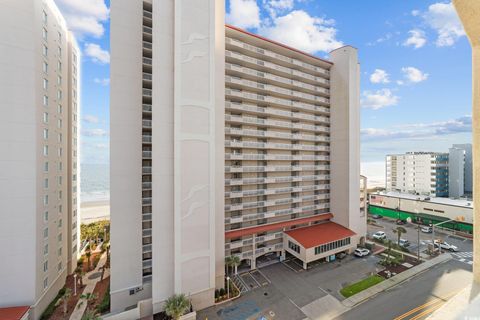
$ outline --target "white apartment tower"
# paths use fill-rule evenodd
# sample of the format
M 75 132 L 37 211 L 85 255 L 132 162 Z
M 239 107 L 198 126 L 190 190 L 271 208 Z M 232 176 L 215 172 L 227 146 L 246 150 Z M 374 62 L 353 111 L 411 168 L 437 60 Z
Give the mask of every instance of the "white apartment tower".
M 454 144 L 449 150 L 449 197 L 461 197 L 465 195 L 471 195 L 473 190 L 472 185 L 473 176 L 472 167 L 472 144 Z
M 405 154 L 391 155 L 386 155 L 386 190 L 390 191 L 431 196 L 436 197 L 448 197 L 449 188 L 448 183 L 449 156 L 448 153 L 428 152 L 409 152 Z
M 224 1 L 206 0 L 191 1 L 175 0 L 163 1 L 160 5 L 153 1 L 116 0 L 111 3 L 111 233 L 112 248 L 111 290 L 112 312 L 121 311 L 138 304 L 157 312 L 168 297 L 175 293 L 183 293 L 191 298 L 195 310 L 214 304 L 214 289 L 224 286 L 224 256 L 238 255 L 244 267 L 255 268 L 267 254 L 279 260 L 288 255 L 305 256 L 304 263 L 327 258 L 338 252 L 351 250 L 366 234 L 365 213 L 360 211 L 359 166 L 359 66 L 356 48 L 348 46 L 332 51 L 328 61 L 233 27 L 224 25 Z M 300 239 L 307 233 L 312 234 L 310 226 L 330 234 L 331 243 L 317 243 L 318 248 L 306 248 Z M 320 250 L 320 245 L 328 245 L 329 250 Z
M 0 209 L 2 220 L 0 227 L 0 240 L 4 245 L 2 256 L 6 263 L 0 264 L 0 307 L 31 306 L 30 319 L 37 319 L 63 286 L 67 275 L 73 272 L 76 266 L 79 244 L 78 201 L 79 188 L 77 163 L 78 151 L 79 75 L 79 49 L 60 12 L 52 0 L 7 0 L 0 2 L 0 94 L 2 98 L 0 104 Z

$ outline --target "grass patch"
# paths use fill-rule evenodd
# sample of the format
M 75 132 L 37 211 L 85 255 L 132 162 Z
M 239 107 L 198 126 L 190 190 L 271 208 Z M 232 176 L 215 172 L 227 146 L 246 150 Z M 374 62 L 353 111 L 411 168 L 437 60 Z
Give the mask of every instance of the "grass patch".
M 347 298 L 364 290 L 381 282 L 386 279 L 378 275 L 373 275 L 358 282 L 348 286 L 341 289 L 340 292 L 343 296 Z

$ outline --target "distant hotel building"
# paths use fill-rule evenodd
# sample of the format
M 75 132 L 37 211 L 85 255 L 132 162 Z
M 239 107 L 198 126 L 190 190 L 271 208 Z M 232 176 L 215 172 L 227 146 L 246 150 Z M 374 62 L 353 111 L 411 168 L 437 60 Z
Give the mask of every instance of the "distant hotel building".
M 471 196 L 473 191 L 472 153 L 472 144 L 454 144 L 449 150 L 449 197 L 455 198 L 465 196 Z
M 359 68 L 356 48 L 346 46 L 333 51 L 327 61 L 225 24 L 223 2 L 208 0 L 190 2 L 167 0 L 160 6 L 150 1 L 115 0 L 111 6 L 111 242 L 111 299 L 113 312 L 121 311 L 141 303 L 157 312 L 172 293 L 186 293 L 197 310 L 214 304 L 214 290 L 224 286 L 225 256 L 238 255 L 243 267 L 254 268 L 262 264 L 266 255 L 277 262 L 289 255 L 299 257 L 307 268 L 309 262 L 321 259 L 333 260 L 335 253 L 352 250 L 366 234 L 366 212 L 360 209 L 359 166 Z
M 30 308 L 30 319 L 37 319 L 65 284 L 66 275 L 72 273 L 76 265 L 80 239 L 77 195 L 79 191 L 77 161 L 78 156 L 79 70 L 80 53 L 74 38 L 69 32 L 62 16 L 52 0 L 28 0 L 20 1 L 9 0 L 0 2 L 0 97 L 0 210 L 2 218 L 0 225 L 0 239 L 3 261 L 0 265 L 0 308 L 25 306 Z
M 386 190 L 391 191 L 414 194 L 425 195 L 436 197 L 448 197 L 448 153 L 426 152 L 409 152 L 405 154 L 391 155 L 386 155 Z

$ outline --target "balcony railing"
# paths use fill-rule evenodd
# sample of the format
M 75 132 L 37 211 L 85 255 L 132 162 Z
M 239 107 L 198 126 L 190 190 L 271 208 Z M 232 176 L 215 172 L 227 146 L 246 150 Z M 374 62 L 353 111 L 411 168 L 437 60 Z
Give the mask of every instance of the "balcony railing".
M 152 120 L 142 120 L 142 124 L 144 128 L 151 128 L 152 126 Z
M 240 135 L 258 137 L 265 137 L 286 139 L 297 140 L 315 141 L 322 142 L 329 142 L 330 138 L 327 136 L 319 135 L 293 134 L 283 132 L 273 131 L 269 130 L 269 131 L 249 129 L 244 129 L 232 128 L 227 126 L 225 129 L 225 133 L 228 134 Z

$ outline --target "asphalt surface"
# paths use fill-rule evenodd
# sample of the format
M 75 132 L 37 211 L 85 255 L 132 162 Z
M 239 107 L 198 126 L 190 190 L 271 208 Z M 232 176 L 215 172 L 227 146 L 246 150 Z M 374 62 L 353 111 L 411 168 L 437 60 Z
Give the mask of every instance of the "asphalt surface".
M 434 239 L 440 239 L 450 244 L 457 246 L 459 250 L 457 253 L 453 253 L 452 256 L 459 261 L 471 266 L 473 258 L 472 259 L 473 244 L 471 240 L 449 235 L 439 231 L 435 231 Z M 384 231 L 387 235 L 387 239 L 390 239 L 396 243 L 398 236 L 392 230 L 399 226 L 394 220 L 387 218 L 375 219 L 379 227 L 371 225 L 368 225 L 368 233 L 371 237 L 376 231 Z M 410 224 L 400 225 L 407 230 L 407 233 L 401 235 L 401 238 L 409 240 L 410 244 L 408 248 L 411 253 L 416 255 L 418 246 L 418 232 L 415 224 Z M 431 243 L 433 234 L 420 232 L 420 252 L 426 251 L 428 247 L 428 243 Z
M 472 277 L 471 268 L 466 264 L 454 259 L 436 266 L 420 274 L 397 286 L 370 299 L 347 312 L 336 318 L 336 320 L 356 320 L 363 319 L 390 320 L 395 319 L 399 320 L 424 319 L 432 313 L 453 295 L 457 293 L 468 285 L 471 281 Z

